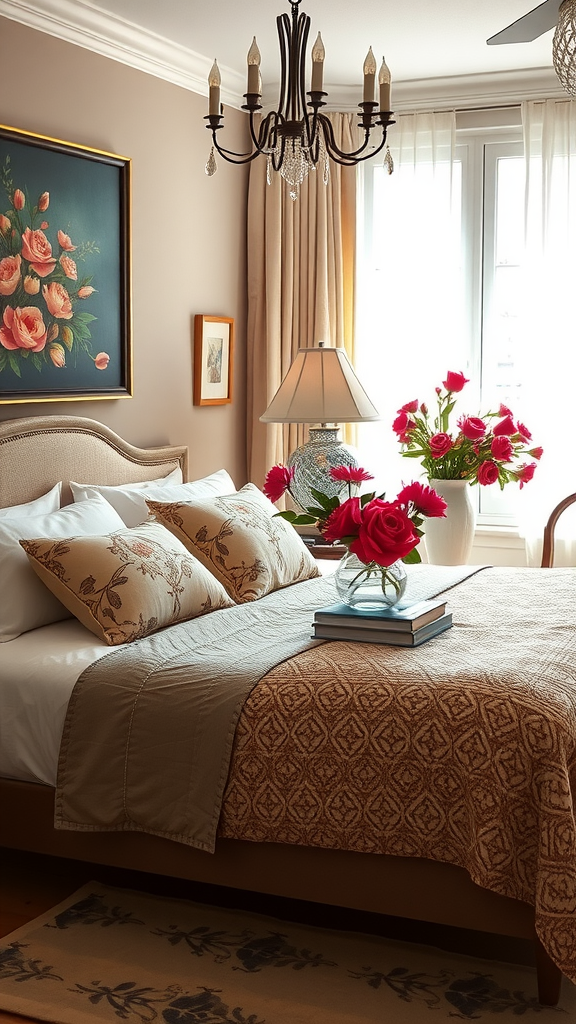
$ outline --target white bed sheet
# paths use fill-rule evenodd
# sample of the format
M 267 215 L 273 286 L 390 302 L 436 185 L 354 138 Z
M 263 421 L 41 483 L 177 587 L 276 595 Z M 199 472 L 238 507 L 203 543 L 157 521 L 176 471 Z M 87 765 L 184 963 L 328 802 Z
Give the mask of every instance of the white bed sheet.
M 75 683 L 81 673 L 88 665 L 115 649 L 103 644 L 75 619 L 67 619 L 26 633 L 9 642 L 0 645 L 0 776 L 26 781 L 40 782 L 55 786 L 59 751 L 67 706 Z

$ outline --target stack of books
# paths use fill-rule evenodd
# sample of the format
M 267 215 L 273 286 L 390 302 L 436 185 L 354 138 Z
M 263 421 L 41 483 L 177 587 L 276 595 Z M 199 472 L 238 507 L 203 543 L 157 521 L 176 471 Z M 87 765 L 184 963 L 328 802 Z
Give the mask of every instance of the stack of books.
M 341 604 L 336 604 L 316 611 L 313 624 L 313 638 L 347 640 L 410 647 L 416 647 L 452 626 L 452 614 L 446 611 L 446 603 L 442 598 L 418 602 L 408 607 L 371 610 L 364 610 Z

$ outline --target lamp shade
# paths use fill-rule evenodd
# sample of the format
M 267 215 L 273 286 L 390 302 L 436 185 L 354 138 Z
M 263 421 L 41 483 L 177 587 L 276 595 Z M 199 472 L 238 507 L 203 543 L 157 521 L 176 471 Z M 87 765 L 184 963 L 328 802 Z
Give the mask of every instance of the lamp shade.
M 321 342 L 318 347 L 300 348 L 288 372 L 271 402 L 260 420 L 266 423 L 346 423 L 377 420 L 379 415 L 358 379 L 343 348 L 324 347 Z

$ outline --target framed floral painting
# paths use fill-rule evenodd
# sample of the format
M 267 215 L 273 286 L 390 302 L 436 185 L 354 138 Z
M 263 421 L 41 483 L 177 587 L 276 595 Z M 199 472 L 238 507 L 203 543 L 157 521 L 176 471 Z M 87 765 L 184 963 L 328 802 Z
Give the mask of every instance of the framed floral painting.
M 130 162 L 127 158 L 0 125 L 0 404 L 131 397 L 132 387 L 130 233 Z
M 194 362 L 193 400 L 195 405 L 217 405 L 230 403 L 232 399 L 232 363 L 234 336 L 234 319 L 199 314 L 195 316 Z

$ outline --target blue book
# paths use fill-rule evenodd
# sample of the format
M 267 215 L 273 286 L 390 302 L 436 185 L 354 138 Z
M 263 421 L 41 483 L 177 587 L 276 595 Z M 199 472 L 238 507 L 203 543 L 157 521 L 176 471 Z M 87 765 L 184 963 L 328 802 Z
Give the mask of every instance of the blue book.
M 450 628 L 452 624 L 452 614 L 445 613 L 437 619 L 413 631 L 403 630 L 364 628 L 359 625 L 350 626 L 339 624 L 335 619 L 334 624 L 314 623 L 313 639 L 339 640 L 349 640 L 354 641 L 406 647 L 416 647 L 435 636 Z
M 438 619 L 445 613 L 447 602 L 443 599 L 433 599 L 419 602 L 404 608 L 395 607 L 370 610 L 362 610 L 343 604 L 337 604 L 317 610 L 314 617 L 314 623 L 355 626 L 367 629 L 386 629 L 412 632 Z

